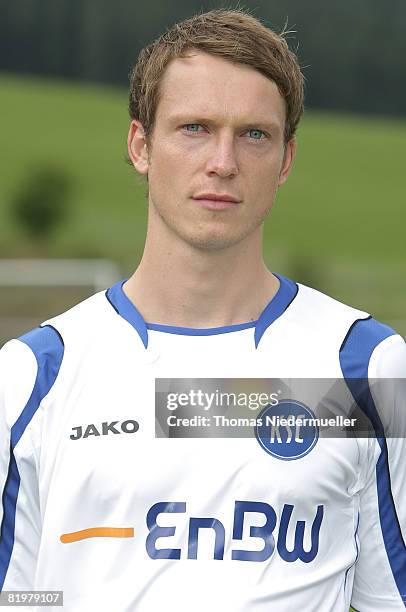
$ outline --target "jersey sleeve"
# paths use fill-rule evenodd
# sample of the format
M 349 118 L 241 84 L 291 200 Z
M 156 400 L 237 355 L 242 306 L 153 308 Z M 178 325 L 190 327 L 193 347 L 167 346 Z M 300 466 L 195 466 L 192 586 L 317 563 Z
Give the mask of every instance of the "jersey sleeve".
M 55 382 L 62 359 L 63 351 L 63 344 L 59 335 L 52 327 L 48 326 L 30 332 L 19 339 L 10 341 L 0 350 L 0 484 L 1 496 L 0 519 L 0 590 L 31 590 L 35 588 L 35 576 L 38 552 L 41 539 L 41 513 L 39 489 L 39 463 L 38 450 L 32 442 L 32 430 L 40 414 L 41 401 L 46 397 Z
M 358 539 L 359 553 L 355 568 L 355 574 L 351 604 L 358 612 L 404 611 L 406 607 L 406 445 L 405 437 L 406 419 L 406 345 L 403 339 L 388 328 L 371 320 L 363 323 L 355 333 L 355 340 L 350 340 L 347 350 L 347 367 L 349 363 L 351 348 L 364 358 L 358 363 L 366 362 L 366 386 L 360 381 L 365 379 L 361 366 L 353 370 L 352 374 L 358 376 L 358 380 L 346 380 L 358 403 L 367 414 L 373 425 L 376 435 L 369 440 L 369 459 L 366 468 L 366 479 L 360 495 Z
M 33 588 L 36 550 L 39 542 L 39 537 L 37 521 L 38 515 L 38 493 L 35 474 L 35 462 L 27 434 L 16 443 L 16 437 L 24 408 L 27 404 L 34 388 L 38 368 L 35 357 L 26 345 L 14 339 L 4 346 L 0 353 L 0 484 L 2 494 L 0 544 L 0 582 L 1 590 L 24 590 Z

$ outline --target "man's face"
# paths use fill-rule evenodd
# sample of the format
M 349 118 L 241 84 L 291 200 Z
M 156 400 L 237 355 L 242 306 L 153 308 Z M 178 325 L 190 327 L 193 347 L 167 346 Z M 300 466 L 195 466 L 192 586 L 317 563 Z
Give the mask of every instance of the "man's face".
M 260 228 L 274 200 L 278 186 L 286 180 L 293 160 L 295 145 L 293 140 L 284 148 L 285 103 L 274 83 L 250 67 L 196 51 L 192 57 L 175 59 L 168 65 L 161 84 L 161 92 L 145 171 L 148 175 L 150 205 L 168 228 L 180 239 L 199 249 L 222 249 L 239 242 Z M 233 198 L 234 202 L 212 199 L 222 197 Z

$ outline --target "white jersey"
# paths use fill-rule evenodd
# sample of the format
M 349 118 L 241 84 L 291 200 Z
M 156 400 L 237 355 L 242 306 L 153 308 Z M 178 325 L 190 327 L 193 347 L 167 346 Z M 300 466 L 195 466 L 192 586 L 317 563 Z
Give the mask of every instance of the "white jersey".
M 118 283 L 106 292 L 100 292 L 21 338 L 8 342 L 0 353 L 0 489 L 2 493 L 0 545 L 0 587 L 4 590 L 63 590 L 66 612 L 156 612 L 163 608 L 168 612 L 257 612 L 266 611 L 347 612 L 350 605 L 361 612 L 403 611 L 406 606 L 406 451 L 404 439 L 384 436 L 382 422 L 405 418 L 405 396 L 397 390 L 383 398 L 372 386 L 362 387 L 359 380 L 406 379 L 406 348 L 404 340 L 387 326 L 310 288 L 280 277 L 280 289 L 256 322 L 201 330 L 146 323 Z M 331 379 L 343 381 L 377 435 L 336 437 L 265 434 L 258 425 L 253 436 L 232 437 L 167 435 L 156 422 L 157 390 L 178 389 L 179 380 L 252 380 L 285 379 Z M 307 415 L 308 402 L 296 403 Z M 169 407 L 173 421 L 177 414 L 176 405 Z

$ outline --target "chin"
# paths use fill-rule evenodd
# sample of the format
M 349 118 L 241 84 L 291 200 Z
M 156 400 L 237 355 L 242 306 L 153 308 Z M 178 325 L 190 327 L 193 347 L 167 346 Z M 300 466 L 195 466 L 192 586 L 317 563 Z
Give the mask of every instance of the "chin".
M 229 248 L 241 242 L 246 236 L 246 234 L 242 235 L 241 234 L 237 235 L 216 234 L 213 232 L 205 235 L 186 235 L 182 237 L 189 245 L 197 249 L 208 251 L 216 251 Z

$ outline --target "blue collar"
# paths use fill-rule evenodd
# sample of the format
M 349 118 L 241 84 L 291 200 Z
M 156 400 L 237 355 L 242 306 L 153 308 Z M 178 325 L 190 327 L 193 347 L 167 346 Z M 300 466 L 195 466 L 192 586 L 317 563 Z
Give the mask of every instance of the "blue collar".
M 148 329 L 182 335 L 197 335 L 195 336 L 222 334 L 254 327 L 255 348 L 259 343 L 261 338 L 269 326 L 282 315 L 297 295 L 298 287 L 296 283 L 280 275 L 274 274 L 280 280 L 280 286 L 277 292 L 256 321 L 240 324 L 210 328 L 199 328 L 181 327 L 150 323 L 146 323 L 141 314 L 136 307 L 124 292 L 123 287 L 126 280 L 119 282 L 106 291 L 106 297 L 116 312 L 131 324 L 137 331 L 146 349 L 148 345 Z

